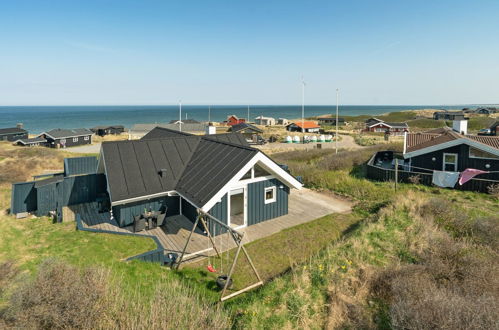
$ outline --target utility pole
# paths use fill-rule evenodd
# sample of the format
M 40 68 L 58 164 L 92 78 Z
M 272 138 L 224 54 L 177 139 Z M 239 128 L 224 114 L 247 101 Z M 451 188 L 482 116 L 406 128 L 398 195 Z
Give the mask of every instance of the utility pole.
M 339 117 L 338 116 L 338 111 L 339 105 L 338 107 L 339 94 L 339 90 L 337 87 L 336 92 L 336 125 L 335 142 L 335 152 L 337 155 L 338 151 L 338 137 L 339 139 L 338 132 L 338 121 Z
M 182 130 L 182 125 L 181 127 L 182 123 L 182 102 L 183 101 L 179 100 L 179 129 L 180 133 Z
M 306 132 L 305 131 L 304 124 L 304 115 L 305 97 L 305 86 L 306 84 L 302 75 L 302 133 Z
M 208 117 L 208 123 L 212 122 L 211 121 L 211 106 L 209 106 Z
M 247 121 L 249 124 L 250 120 L 250 107 L 248 104 L 247 111 Z
M 396 158 L 395 161 L 395 181 L 394 190 L 397 191 L 398 174 L 398 158 Z

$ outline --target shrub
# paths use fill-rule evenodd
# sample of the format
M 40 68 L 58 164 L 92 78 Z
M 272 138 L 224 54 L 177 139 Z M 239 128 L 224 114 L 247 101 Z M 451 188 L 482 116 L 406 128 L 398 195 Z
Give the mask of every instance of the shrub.
M 499 184 L 491 184 L 493 185 L 489 185 L 487 188 L 488 193 L 494 196 L 499 199 Z
M 63 329 L 67 328 L 84 329 L 95 328 L 102 314 L 105 310 L 105 297 L 107 286 L 107 273 L 96 269 L 89 269 L 81 271 L 75 267 L 53 259 L 49 259 L 42 263 L 37 274 L 33 280 L 25 280 L 13 293 L 9 300 L 9 304 L 3 316 L 7 323 L 23 328 L 50 329 Z

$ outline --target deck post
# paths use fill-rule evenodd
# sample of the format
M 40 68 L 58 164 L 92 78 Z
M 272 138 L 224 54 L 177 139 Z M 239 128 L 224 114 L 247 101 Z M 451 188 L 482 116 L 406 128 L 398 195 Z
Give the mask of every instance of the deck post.
M 242 246 L 234 236 L 231 232 L 233 238 L 235 242 L 238 246 L 238 248 L 234 257 L 231 267 L 227 276 L 227 279 L 224 287 L 221 294 L 221 301 L 227 289 L 229 282 L 230 284 L 231 277 L 232 275 L 240 253 Z M 226 253 L 229 253 L 229 251 L 226 251 Z

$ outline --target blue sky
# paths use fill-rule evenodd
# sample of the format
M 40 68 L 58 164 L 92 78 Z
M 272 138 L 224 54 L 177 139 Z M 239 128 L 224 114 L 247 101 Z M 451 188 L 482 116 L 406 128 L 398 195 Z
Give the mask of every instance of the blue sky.
M 452 104 L 499 103 L 499 1 L 255 1 L 88 1 L 17 1 L 0 0 L 0 105 L 174 104 L 180 99 L 189 104 L 301 104 L 300 78 L 303 74 L 307 83 L 306 104 L 335 104 L 335 89 L 340 88 L 341 104 Z

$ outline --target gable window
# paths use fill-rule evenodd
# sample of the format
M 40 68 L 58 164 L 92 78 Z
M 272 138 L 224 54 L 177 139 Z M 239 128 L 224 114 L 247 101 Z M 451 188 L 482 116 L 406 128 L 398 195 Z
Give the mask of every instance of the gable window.
M 444 153 L 443 156 L 443 171 L 457 171 L 457 165 L 458 155 L 453 153 Z
M 274 185 L 273 187 L 269 187 L 265 188 L 264 193 L 265 200 L 265 204 L 276 202 L 276 188 Z
M 78 137 L 73 137 L 72 141 L 74 142 L 78 142 Z
M 472 158 L 494 159 L 499 159 L 499 156 L 497 156 L 479 149 L 472 147 L 470 147 L 469 150 L 469 157 Z
M 241 180 L 250 179 L 252 178 L 252 169 L 250 169 L 241 179 Z
M 259 165 L 257 164 L 255 164 L 254 169 L 254 176 L 255 178 L 260 177 L 269 176 L 270 174 L 269 172 L 264 169 Z

